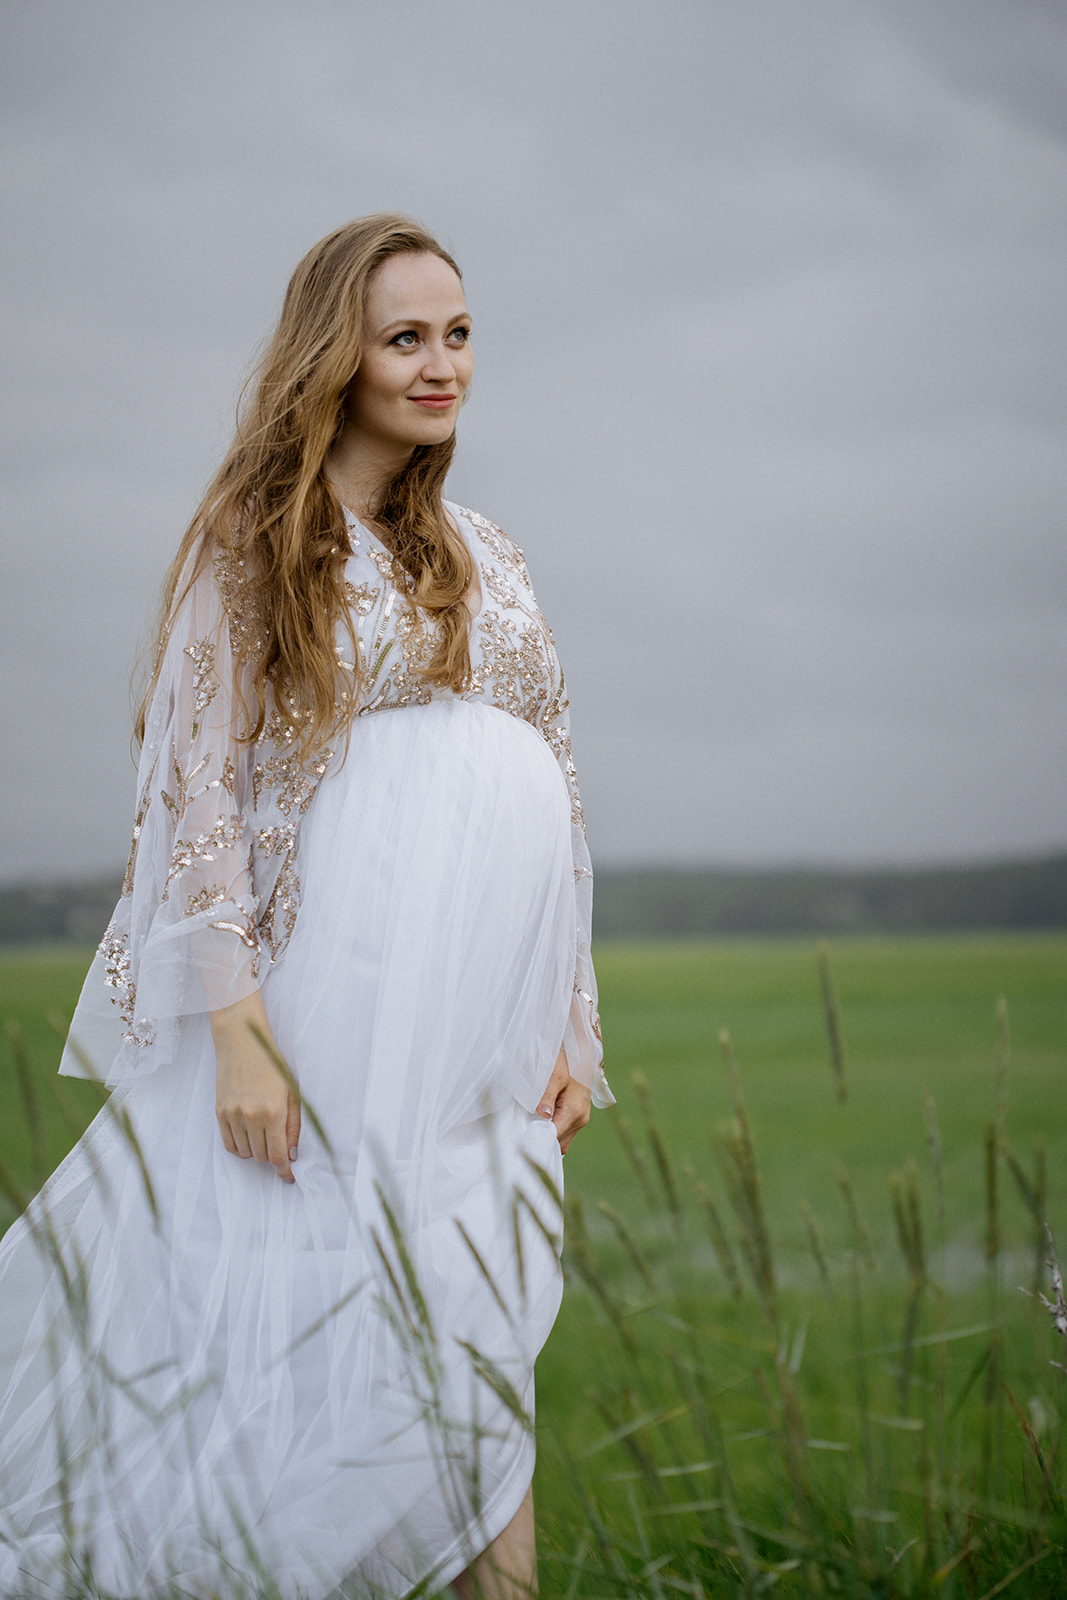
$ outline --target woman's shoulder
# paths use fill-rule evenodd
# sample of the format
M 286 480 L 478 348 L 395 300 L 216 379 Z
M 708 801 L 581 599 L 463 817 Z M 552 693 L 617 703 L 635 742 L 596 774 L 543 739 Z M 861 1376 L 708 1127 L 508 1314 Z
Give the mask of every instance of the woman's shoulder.
M 238 658 L 254 657 L 263 650 L 266 634 L 266 621 L 263 605 L 246 556 L 211 533 L 206 533 L 192 546 L 178 571 L 164 627 L 165 641 L 178 644 L 184 653 L 203 637 L 215 637 L 223 630 L 228 633 L 231 652 Z
M 446 500 L 445 507 L 457 520 L 466 522 L 474 532 L 476 538 L 487 551 L 491 558 L 519 577 L 526 586 L 530 588 L 530 580 L 523 549 L 496 524 L 478 512 Z

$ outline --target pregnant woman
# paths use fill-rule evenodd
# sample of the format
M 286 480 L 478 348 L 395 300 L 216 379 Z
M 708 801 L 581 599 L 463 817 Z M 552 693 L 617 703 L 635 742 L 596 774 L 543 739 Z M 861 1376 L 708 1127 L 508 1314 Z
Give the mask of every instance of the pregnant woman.
M 93 1125 L 0 1246 L 0 1595 L 152 1596 L 169 1584 L 188 1594 L 390 1597 L 454 1586 L 456 1594 L 510 1597 L 537 1592 L 532 1506 L 534 1361 L 559 1309 L 562 1157 L 594 1104 L 606 1104 L 590 951 L 591 872 L 570 749 L 564 680 L 520 550 L 490 521 L 441 497 L 471 370 L 470 323 L 457 264 L 417 223 L 392 213 L 357 220 L 320 241 L 298 266 L 230 450 L 188 530 L 167 580 L 152 681 L 145 701 L 134 839 L 122 896 L 85 984 L 61 1070 L 104 1077 L 113 1093 Z

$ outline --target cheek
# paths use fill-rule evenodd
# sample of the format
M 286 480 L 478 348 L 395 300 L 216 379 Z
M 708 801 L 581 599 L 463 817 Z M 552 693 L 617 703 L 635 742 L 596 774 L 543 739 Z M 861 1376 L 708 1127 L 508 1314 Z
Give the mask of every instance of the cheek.
M 352 387 L 350 409 L 366 412 L 391 399 L 403 386 L 403 374 L 396 370 L 396 364 L 380 358 L 364 361 L 359 374 Z

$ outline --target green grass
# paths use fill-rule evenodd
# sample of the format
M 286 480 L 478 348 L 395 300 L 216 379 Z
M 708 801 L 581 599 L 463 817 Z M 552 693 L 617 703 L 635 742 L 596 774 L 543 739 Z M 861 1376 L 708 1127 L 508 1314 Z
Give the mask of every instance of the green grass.
M 1062 1444 L 1067 1376 L 1049 1362 L 1067 1359 L 1045 1310 L 1016 1291 L 1034 1279 L 1036 1222 L 1045 1214 L 1067 1251 L 1067 1116 L 1062 1109 L 1067 1047 L 1067 936 L 1013 936 L 841 940 L 830 953 L 845 1035 L 847 1100 L 836 1096 L 814 946 L 807 941 L 616 944 L 597 951 L 609 1070 L 620 1108 L 597 1116 L 567 1158 L 570 1293 L 538 1368 L 539 1496 L 545 1596 L 826 1594 L 979 1600 L 1067 1593 Z M 94 1105 L 90 1087 L 65 1083 L 66 1121 L 50 1089 L 60 1041 L 44 1016 L 71 1010 L 89 953 L 57 951 L 11 954 L 0 960 L 0 1013 L 20 1027 L 43 1111 L 38 1163 L 54 1163 Z M 0 1073 L 1 1156 L 22 1183 L 33 1182 L 35 1158 L 12 1061 Z M 693 1183 L 703 1181 L 718 1210 L 743 1290 L 730 1292 Z M 1043 1156 L 1048 1176 L 1045 1202 L 1028 1212 L 1010 1164 L 1031 1181 Z M 762 1303 L 743 1255 L 745 1235 L 769 1260 Z M 869 1235 L 871 1264 L 841 1194 L 843 1168 Z M 731 1035 L 743 1104 L 732 1099 L 719 1032 Z M 998 1039 L 997 1000 L 1004 995 L 1010 1024 L 1010 1059 Z M 941 1147 L 940 1171 L 928 1138 L 932 1106 Z M 815 1227 L 826 1277 L 812 1253 Z
M 781 1593 L 984 1595 L 1041 1548 L 1042 1558 L 1012 1581 L 1012 1594 L 1067 1593 L 1058 1451 L 1066 1378 L 1047 1363 L 1060 1355 L 1047 1313 L 1014 1291 L 1033 1280 L 1035 1226 L 999 1149 L 996 1257 L 987 1263 L 986 1135 L 991 1121 L 1029 1175 L 1042 1148 L 1048 1168 L 1047 1216 L 1067 1234 L 1067 1116 L 1060 1111 L 1067 1052 L 1067 939 L 1041 936 L 846 941 L 831 952 L 846 1041 L 846 1102 L 835 1096 L 814 948 L 808 941 L 621 945 L 600 950 L 598 962 L 613 1084 L 655 1191 L 649 1205 L 610 1114 L 597 1120 L 567 1163 L 568 1197 L 586 1215 L 598 1291 L 570 1253 L 572 1289 L 539 1368 L 541 1415 L 565 1459 L 580 1459 L 587 1516 L 608 1529 L 613 1549 L 593 1565 L 623 1564 L 604 1589 L 590 1576 L 575 1593 L 652 1593 L 655 1562 L 665 1592 L 756 1593 L 773 1581 Z M 744 1297 L 731 1296 L 684 1177 L 688 1167 L 711 1189 L 738 1259 L 739 1216 L 722 1175 L 723 1143 L 736 1125 L 718 1033 L 730 1032 L 754 1140 L 777 1281 L 778 1326 L 760 1309 L 743 1265 Z M 901 1396 L 905 1318 L 913 1284 L 900 1243 L 889 1191 L 895 1173 L 920 1207 L 927 1279 L 916 1295 L 912 1374 L 906 1405 Z M 644 1073 L 683 1213 L 674 1229 L 630 1074 Z M 574 1554 L 574 1520 L 545 1449 L 537 1485 L 557 1546 Z M 864 1264 L 837 1178 L 843 1165 L 869 1232 L 875 1271 Z M 651 1289 L 595 1203 L 604 1197 L 626 1220 L 653 1280 Z M 1037 1458 L 1013 1410 L 1007 1387 L 1038 1431 L 1057 1493 L 1046 1505 Z M 793 1481 L 786 1414 L 796 1404 L 795 1433 L 838 1448 L 794 1447 L 803 1459 L 803 1484 Z M 942 1154 L 943 1235 L 927 1119 L 933 1102 Z M 1008 999 L 1010 1062 L 998 1070 L 998 995 Z M 824 1249 L 828 1291 L 814 1258 L 800 1202 L 805 1202 Z M 1039 1505 L 1048 1547 L 1021 1525 Z M 730 1515 L 772 1534 L 723 1534 Z M 691 1475 L 677 1469 L 707 1459 L 719 1464 Z M 776 1575 L 768 1566 L 789 1558 L 801 1565 Z
M 4 1060 L 0 1072 L 0 1170 L 19 1191 L 32 1191 L 59 1162 L 98 1109 L 101 1095 L 93 1084 L 56 1077 L 65 1026 L 72 1013 L 93 952 L 89 947 L 57 946 L 3 949 L 0 953 L 0 1020 L 4 1028 Z M 25 1082 L 14 1068 L 21 1055 L 31 1068 L 30 1087 L 42 1114 L 36 1118 L 28 1113 Z M 0 1230 L 6 1227 L 16 1214 L 10 1185 L 0 1188 Z
M 1067 939 L 1053 935 L 852 940 L 833 945 L 831 956 L 847 1042 L 849 1096 L 843 1107 L 835 1101 L 819 994 L 814 944 L 806 941 L 619 944 L 600 949 L 597 960 L 611 1080 L 625 1112 L 635 1115 L 629 1074 L 640 1069 L 651 1077 L 659 1119 L 671 1150 L 706 1168 L 716 1124 L 731 1113 L 717 1035 L 728 1029 L 738 1058 L 761 1161 L 769 1211 L 789 1244 L 804 1244 L 796 1203 L 803 1198 L 835 1228 L 840 1208 L 834 1173 L 835 1159 L 844 1161 L 884 1243 L 891 1237 L 884 1202 L 888 1172 L 925 1151 L 924 1095 L 934 1096 L 945 1154 L 949 1227 L 955 1239 L 978 1238 L 984 1200 L 980 1148 L 987 1120 L 996 1113 L 996 1001 L 1006 995 L 1011 1021 L 1010 1136 L 1017 1149 L 1029 1153 L 1038 1139 L 1047 1141 L 1052 1213 L 1067 1208 L 1067 1112 L 1059 1114 L 1067 1057 Z M 568 1178 L 583 1198 L 613 1195 L 632 1186 L 629 1163 L 608 1130 L 594 1127 L 569 1164 Z

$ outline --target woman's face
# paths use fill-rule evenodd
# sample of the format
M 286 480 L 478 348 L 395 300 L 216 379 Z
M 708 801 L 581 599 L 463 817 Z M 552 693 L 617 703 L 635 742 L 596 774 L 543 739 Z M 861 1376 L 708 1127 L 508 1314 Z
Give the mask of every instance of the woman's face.
M 473 357 L 469 342 L 471 324 L 458 275 L 447 263 L 429 252 L 389 257 L 374 273 L 368 285 L 363 333 L 364 353 L 346 400 L 346 431 L 373 453 L 391 456 L 418 446 L 444 442 L 452 434 L 463 398 L 471 378 Z

